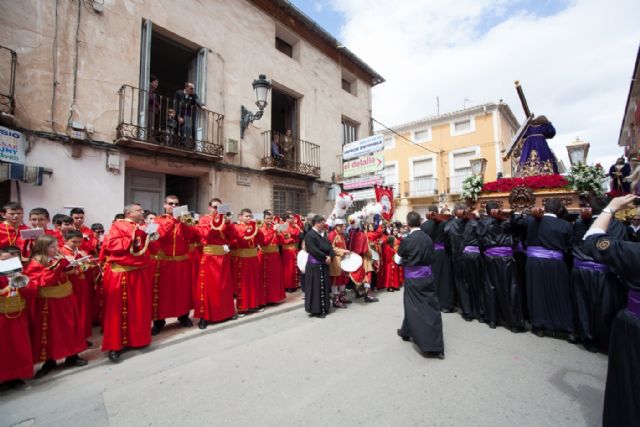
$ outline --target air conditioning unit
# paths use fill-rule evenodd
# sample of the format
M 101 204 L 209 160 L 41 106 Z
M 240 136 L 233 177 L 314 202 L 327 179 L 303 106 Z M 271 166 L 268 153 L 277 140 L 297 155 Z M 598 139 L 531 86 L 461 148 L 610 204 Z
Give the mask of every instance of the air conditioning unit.
M 227 138 L 225 141 L 225 153 L 228 154 L 234 155 L 239 153 L 238 140 Z

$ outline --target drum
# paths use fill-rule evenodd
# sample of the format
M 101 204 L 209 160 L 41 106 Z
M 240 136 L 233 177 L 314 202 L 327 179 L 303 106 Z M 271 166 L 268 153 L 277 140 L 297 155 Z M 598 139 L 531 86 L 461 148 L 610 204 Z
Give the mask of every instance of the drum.
M 304 274 L 305 272 L 306 265 L 308 258 L 308 254 L 305 250 L 301 250 L 298 252 L 297 259 L 297 266 L 301 273 Z
M 402 259 L 397 253 L 395 254 L 394 255 L 394 262 L 399 265 L 403 264 L 402 263 Z
M 362 260 L 361 256 L 355 253 L 349 253 L 348 255 L 344 256 L 340 263 L 342 270 L 346 272 L 354 272 L 359 269 L 362 264 Z
M 371 250 L 371 257 L 372 261 L 380 261 L 380 256 L 378 252 L 376 250 L 372 249 Z

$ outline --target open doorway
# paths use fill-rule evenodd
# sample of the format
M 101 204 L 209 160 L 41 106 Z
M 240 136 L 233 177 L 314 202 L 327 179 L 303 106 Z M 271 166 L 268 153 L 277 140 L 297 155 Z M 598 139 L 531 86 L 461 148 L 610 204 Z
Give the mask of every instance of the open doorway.
M 166 174 L 135 169 L 127 168 L 125 172 L 125 204 L 138 203 L 145 209 L 160 214 L 164 213 L 164 200 L 167 195 L 177 195 L 181 205 L 188 205 L 191 211 L 198 211 L 198 178 Z
M 273 134 L 277 133 L 281 135 L 280 142 L 283 146 L 283 152 L 285 159 L 294 162 L 298 161 L 299 154 L 298 101 L 299 100 L 282 91 L 273 87 L 272 94 L 271 107 L 272 111 L 271 116 L 271 129 Z M 288 129 L 292 132 L 287 133 Z
M 154 32 L 152 35 L 151 45 L 150 66 L 150 75 L 157 77 L 159 81 L 159 85 L 156 94 L 172 99 L 177 91 L 183 89 L 185 81 L 190 81 L 189 70 L 193 61 L 198 53 L 166 37 Z

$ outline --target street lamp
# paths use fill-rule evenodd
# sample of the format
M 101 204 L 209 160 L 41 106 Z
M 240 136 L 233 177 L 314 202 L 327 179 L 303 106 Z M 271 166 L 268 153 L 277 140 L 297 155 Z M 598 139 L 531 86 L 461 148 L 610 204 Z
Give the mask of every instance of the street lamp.
M 264 109 L 268 104 L 267 100 L 269 92 L 271 88 L 271 82 L 266 79 L 266 75 L 260 74 L 258 79 L 253 81 L 252 85 L 256 96 L 256 103 L 255 103 L 259 110 L 255 114 L 246 109 L 244 106 L 241 106 L 241 118 L 240 122 L 241 130 L 241 140 L 244 136 L 244 132 L 250 123 L 260 119 L 263 115 Z
M 576 166 L 579 164 L 586 164 L 587 157 L 590 145 L 588 142 L 581 141 L 578 137 L 574 142 L 567 144 L 567 149 L 570 162 L 572 166 Z
M 484 178 L 485 171 L 487 162 L 487 159 L 483 158 L 475 158 L 470 160 L 470 164 L 472 171 L 473 175 L 478 176 Z

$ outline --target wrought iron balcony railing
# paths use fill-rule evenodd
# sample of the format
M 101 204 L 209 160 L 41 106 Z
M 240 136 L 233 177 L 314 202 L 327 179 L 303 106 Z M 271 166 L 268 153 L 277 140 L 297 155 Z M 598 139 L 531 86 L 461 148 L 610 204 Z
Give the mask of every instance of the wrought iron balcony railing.
M 200 157 L 221 159 L 223 155 L 222 132 L 224 116 L 216 112 L 205 110 L 193 103 L 178 102 L 177 100 L 124 84 L 119 91 L 119 114 L 117 130 L 118 144 L 130 145 L 157 151 L 162 151 L 189 157 L 193 156 Z
M 16 72 L 17 56 L 16 52 L 4 46 L 0 46 L 0 112 L 13 115 L 15 112 L 15 84 Z
M 438 182 L 437 178 L 427 177 L 423 177 L 419 178 L 416 178 L 413 180 L 405 182 L 405 188 L 407 191 L 407 197 L 426 197 L 433 196 L 438 194 Z
M 448 177 L 448 193 L 453 194 L 460 194 L 462 191 L 462 182 L 472 174 L 459 174 Z
M 287 136 L 278 132 L 268 131 L 262 133 L 264 146 L 264 156 L 261 161 L 262 169 L 286 174 L 299 175 L 316 178 L 320 177 L 320 146 L 316 144 L 296 138 Z

